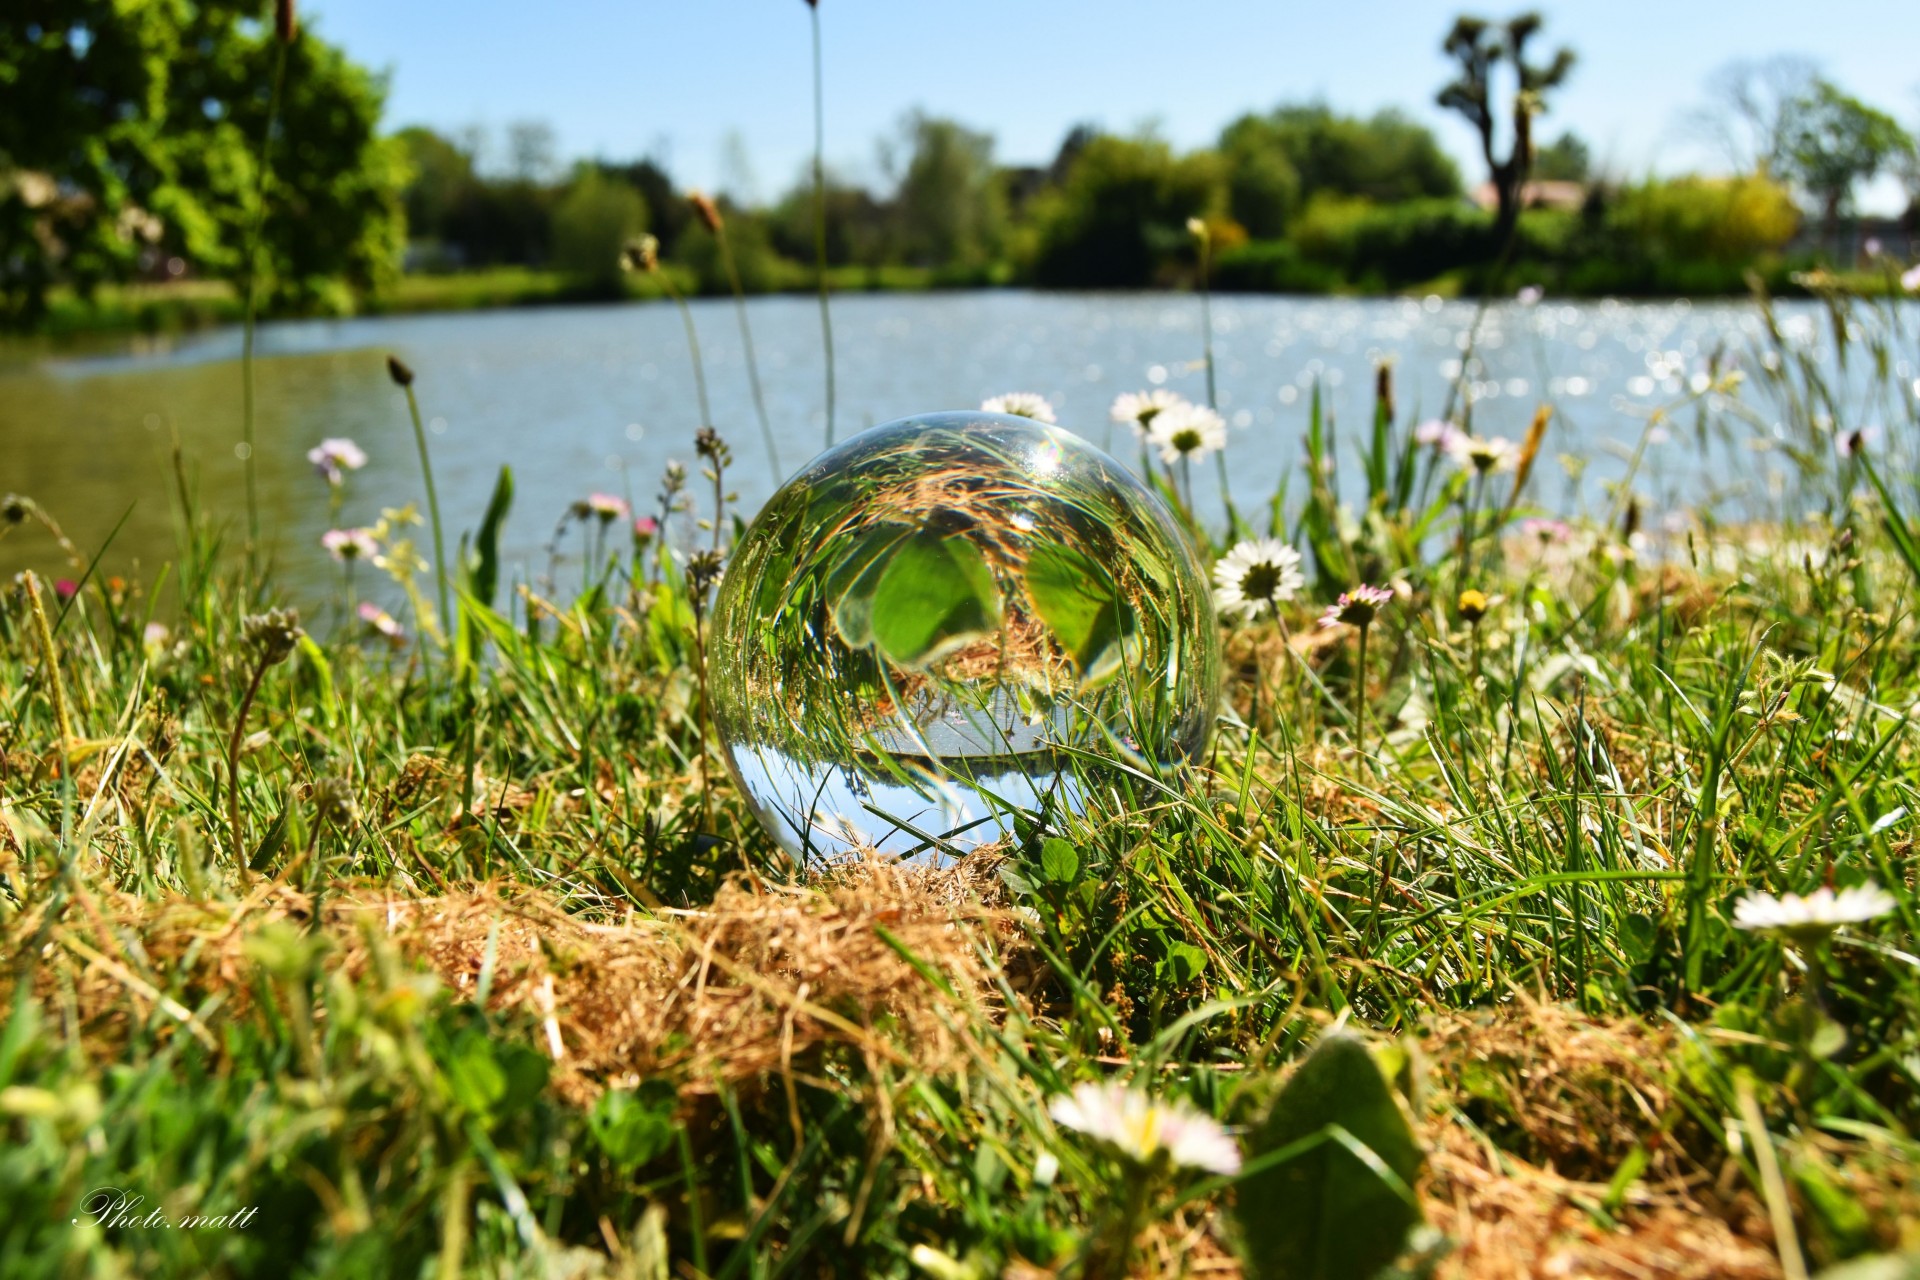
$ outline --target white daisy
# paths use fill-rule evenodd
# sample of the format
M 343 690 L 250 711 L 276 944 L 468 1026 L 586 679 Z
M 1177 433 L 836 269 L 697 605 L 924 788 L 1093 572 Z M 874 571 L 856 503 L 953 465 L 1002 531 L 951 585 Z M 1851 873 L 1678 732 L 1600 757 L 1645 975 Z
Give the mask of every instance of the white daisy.
M 1043 395 L 1027 392 L 1013 392 L 987 398 L 981 405 L 981 411 L 1023 417 L 1049 425 L 1057 423 L 1057 417 L 1051 404 Z
M 1224 616 L 1239 614 L 1251 619 L 1294 597 L 1305 584 L 1300 567 L 1302 556 L 1294 548 L 1276 539 L 1267 538 L 1240 542 L 1216 562 L 1213 572 L 1216 608 Z
M 1241 1159 L 1237 1146 L 1219 1123 L 1182 1102 L 1162 1103 L 1117 1081 L 1078 1083 L 1070 1094 L 1055 1097 L 1048 1108 L 1056 1123 L 1085 1134 L 1116 1149 L 1124 1157 L 1140 1165 L 1152 1165 L 1163 1158 L 1174 1165 L 1192 1167 L 1228 1176 L 1239 1171 Z
M 1133 393 L 1123 393 L 1115 399 L 1110 409 L 1110 416 L 1112 421 L 1130 426 L 1137 437 L 1146 435 L 1155 417 L 1163 411 L 1187 403 L 1178 393 L 1163 388 Z
M 1868 882 L 1836 892 L 1826 885 L 1805 896 L 1790 893 L 1779 897 L 1764 893 L 1751 893 L 1742 897 L 1734 906 L 1734 923 L 1737 928 L 1817 938 L 1845 924 L 1862 923 L 1894 912 L 1898 902 L 1876 883 Z
M 1513 469 L 1517 462 L 1517 451 L 1512 442 L 1503 437 L 1480 438 L 1461 433 L 1443 442 L 1447 451 L 1456 461 L 1482 475 L 1497 471 Z
M 1154 416 L 1147 434 L 1148 442 L 1158 448 L 1163 462 L 1170 464 L 1184 460 L 1196 460 L 1224 448 L 1227 440 L 1226 423 L 1216 411 L 1201 405 L 1185 403 L 1166 408 Z

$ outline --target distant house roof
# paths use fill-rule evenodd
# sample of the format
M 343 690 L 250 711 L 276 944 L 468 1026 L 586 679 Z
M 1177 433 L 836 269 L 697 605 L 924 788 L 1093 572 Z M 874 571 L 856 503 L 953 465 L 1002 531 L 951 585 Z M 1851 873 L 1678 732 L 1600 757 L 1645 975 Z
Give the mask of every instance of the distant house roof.
M 1588 191 L 1587 184 L 1562 180 L 1534 180 L 1525 183 L 1522 189 L 1522 207 L 1570 210 L 1577 210 L 1584 206 Z M 1473 188 L 1469 196 L 1473 203 L 1483 209 L 1492 210 L 1498 206 L 1497 190 L 1492 182 L 1485 182 Z

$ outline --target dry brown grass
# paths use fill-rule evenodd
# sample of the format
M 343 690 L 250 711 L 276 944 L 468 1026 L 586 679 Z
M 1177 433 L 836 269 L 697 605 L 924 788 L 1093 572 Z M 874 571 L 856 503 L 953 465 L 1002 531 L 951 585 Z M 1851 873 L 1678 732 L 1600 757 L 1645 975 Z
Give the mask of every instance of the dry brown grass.
M 423 898 L 366 888 L 342 889 L 320 907 L 331 951 L 325 965 L 359 979 L 376 965 L 375 949 L 388 948 L 461 993 L 475 993 L 493 948 L 488 1007 L 497 1014 L 527 1017 L 554 1064 L 554 1086 L 569 1102 L 587 1103 L 608 1083 L 665 1076 L 691 1095 L 761 1080 L 805 1080 L 832 1048 L 848 1049 L 873 1066 L 893 1062 L 932 1072 L 958 1067 L 968 1022 L 998 1016 L 987 956 L 1009 926 L 990 901 L 994 885 L 979 868 L 905 868 L 869 863 L 841 866 L 802 889 L 730 880 L 708 908 L 606 918 L 568 910 L 555 895 L 493 886 Z M 226 996 L 219 1017 L 239 1015 L 253 998 L 247 940 L 274 922 L 306 923 L 315 907 L 310 897 L 283 886 L 268 886 L 241 904 L 148 903 L 132 898 L 86 898 L 84 911 L 53 929 L 36 982 L 47 999 L 69 986 L 86 1040 L 103 1053 L 115 1052 L 132 1026 L 160 1008 L 159 1025 L 213 1037 L 157 991 L 186 969 L 187 1006 L 217 990 Z M 922 961 L 949 986 L 944 995 L 901 952 Z M 32 934 L 34 919 L 15 921 L 16 940 Z
M 571 1103 L 586 1105 L 606 1086 L 639 1078 L 672 1078 L 691 1102 L 724 1084 L 750 1091 L 812 1082 L 844 1091 L 851 1073 L 871 1078 L 899 1066 L 934 1074 L 961 1071 L 976 1051 L 967 1028 L 1000 1016 L 992 970 L 1021 950 L 989 867 L 973 862 L 942 870 L 853 864 L 829 871 L 804 888 L 730 881 L 707 909 L 644 914 L 574 909 L 556 895 L 496 885 L 421 899 L 364 887 L 336 892 L 320 908 L 332 948 L 327 966 L 357 977 L 372 971 L 383 947 L 457 991 L 474 993 L 493 949 L 489 1007 L 529 1033 L 554 1062 L 554 1088 Z M 1762 1209 L 1747 1192 L 1724 1194 L 1692 1160 L 1695 1144 L 1661 1071 L 1674 1058 L 1670 1034 L 1648 1022 L 1589 1020 L 1564 1008 L 1518 1000 L 1493 1013 L 1445 1015 L 1424 1037 L 1437 1088 L 1421 1132 L 1431 1154 L 1424 1190 L 1430 1220 L 1455 1242 L 1439 1274 L 1450 1277 L 1769 1277 L 1779 1274 Z M 54 929 L 37 978 L 48 996 L 65 987 L 86 1041 L 110 1053 L 137 1020 L 203 1033 L 183 1007 L 166 1008 L 159 975 L 189 970 L 188 993 L 226 992 L 218 1018 L 240 1015 L 255 993 L 247 939 L 274 922 L 304 924 L 315 904 L 286 886 L 266 886 L 243 904 L 148 903 L 95 896 Z M 1213 1215 L 1196 1207 L 1154 1233 L 1140 1259 L 1146 1274 L 1236 1272 Z M 1600 1212 L 1611 1173 L 1636 1145 L 1650 1150 L 1650 1167 L 1610 1216 Z M 943 994 L 884 935 L 930 967 L 953 991 Z M 835 1054 L 860 1070 L 823 1079 Z M 36 922 L 17 918 L 11 933 L 20 941 Z

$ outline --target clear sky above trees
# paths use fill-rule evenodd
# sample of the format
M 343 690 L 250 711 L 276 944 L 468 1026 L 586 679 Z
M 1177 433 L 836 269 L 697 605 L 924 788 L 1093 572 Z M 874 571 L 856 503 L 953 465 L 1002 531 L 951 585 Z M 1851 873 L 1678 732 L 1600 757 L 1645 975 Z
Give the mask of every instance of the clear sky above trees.
M 1451 71 L 1439 47 L 1460 0 L 1386 0 L 1365 7 L 1223 0 L 1201 9 L 1167 0 L 983 0 L 967 5 L 898 4 L 896 0 L 825 0 L 829 160 L 858 178 L 878 179 L 873 143 L 915 105 L 995 134 L 1003 161 L 1045 163 L 1071 124 L 1088 119 L 1122 132 L 1155 118 L 1176 147 L 1206 145 L 1238 113 L 1322 94 L 1336 107 L 1364 113 L 1395 105 L 1435 128 L 1466 174 L 1479 172 L 1478 143 L 1464 123 L 1433 106 L 1433 93 Z M 359 61 L 394 70 L 388 123 L 427 123 L 449 131 L 479 120 L 496 128 L 529 116 L 553 122 L 563 155 L 633 156 L 661 146 L 680 180 L 711 187 L 728 186 L 727 137 L 740 137 L 761 199 L 771 199 L 795 180 L 810 147 L 805 11 L 799 0 L 731 0 L 718 4 L 577 0 L 555 6 L 464 0 L 456 22 L 437 0 L 310 0 L 303 10 Z M 1770 0 L 1626 0 L 1605 4 L 1561 3 L 1463 6 L 1501 19 L 1526 6 L 1543 10 L 1550 40 L 1575 47 L 1582 63 L 1539 128 L 1544 140 L 1572 127 L 1592 144 L 1596 160 L 1629 173 L 1702 167 L 1713 157 L 1687 135 L 1681 118 L 1720 63 L 1790 51 L 1810 56 L 1847 91 L 1891 111 L 1910 126 L 1920 117 L 1920 7 L 1878 0 L 1828 0 L 1818 5 Z M 1895 205 L 1891 186 L 1866 203 Z

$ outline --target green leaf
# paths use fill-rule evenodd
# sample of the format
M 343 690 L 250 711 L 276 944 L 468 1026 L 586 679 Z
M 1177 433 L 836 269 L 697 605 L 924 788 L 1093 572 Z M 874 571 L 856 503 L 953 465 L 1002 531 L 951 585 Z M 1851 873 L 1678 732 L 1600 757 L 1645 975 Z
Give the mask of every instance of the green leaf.
M 1258 1280 L 1342 1280 L 1373 1276 L 1398 1258 L 1421 1214 L 1409 1197 L 1423 1157 L 1403 1112 L 1363 1042 L 1351 1034 L 1336 1031 L 1320 1038 L 1276 1099 L 1267 1118 L 1249 1138 L 1252 1160 L 1324 1134 L 1326 1139 L 1292 1158 L 1248 1174 L 1239 1184 L 1236 1211 L 1245 1240 L 1251 1275 Z M 1335 1127 L 1368 1150 L 1401 1185 L 1396 1186 L 1338 1140 Z
M 1045 840 L 1042 846 L 1040 863 L 1043 879 L 1056 884 L 1070 884 L 1079 873 L 1079 857 L 1073 846 L 1064 840 L 1053 837 Z
M 826 598 L 833 613 L 834 623 L 842 638 L 851 648 L 863 648 L 873 642 L 871 619 L 873 599 L 880 577 L 888 563 L 885 554 L 913 532 L 907 525 L 883 522 L 864 531 L 825 578 Z
M 1026 565 L 1026 588 L 1037 612 L 1085 676 L 1092 677 L 1123 634 L 1123 614 L 1117 584 L 1105 568 L 1084 554 L 1063 546 L 1047 545 L 1033 549 Z
M 944 538 L 923 530 L 895 546 L 874 588 L 870 619 L 873 640 L 888 658 L 903 666 L 921 666 L 958 641 L 996 629 L 999 620 L 998 597 L 981 554 L 970 540 L 960 535 Z
M 1179 984 L 1191 983 L 1203 973 L 1207 964 L 1207 954 L 1201 949 L 1187 942 L 1175 942 L 1169 946 L 1164 965 L 1164 974 Z
M 1632 963 L 1641 964 L 1649 960 L 1657 949 L 1658 937 L 1657 924 L 1651 915 L 1636 913 L 1626 916 L 1621 922 L 1619 942 L 1623 952 Z
M 600 1149 L 616 1165 L 629 1170 L 645 1163 L 666 1152 L 673 1144 L 676 1133 L 672 1092 L 644 1086 L 642 1090 L 610 1089 L 601 1095 L 588 1116 L 588 1128 Z
M 278 854 L 286 842 L 289 822 L 289 812 L 283 808 L 276 817 L 249 860 L 249 869 L 256 873 L 264 871 Z
M 511 506 L 514 486 L 511 468 L 502 465 L 476 538 L 470 573 L 471 592 L 481 602 L 491 606 L 494 601 L 498 580 L 499 552 L 499 532 Z

